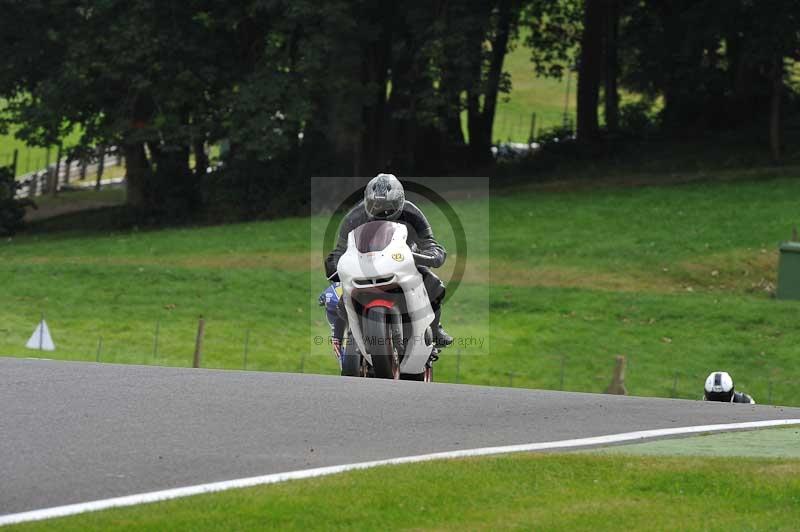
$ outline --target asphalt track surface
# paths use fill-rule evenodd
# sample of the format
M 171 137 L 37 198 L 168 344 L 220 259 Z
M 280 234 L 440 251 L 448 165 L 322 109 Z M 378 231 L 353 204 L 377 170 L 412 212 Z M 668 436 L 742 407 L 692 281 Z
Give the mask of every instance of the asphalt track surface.
M 458 385 L 384 381 L 323 376 L 100 364 L 0 358 L 0 515 L 190 485 L 311 468 L 451 450 L 552 441 L 662 428 L 800 417 L 800 409 L 791 408 Z

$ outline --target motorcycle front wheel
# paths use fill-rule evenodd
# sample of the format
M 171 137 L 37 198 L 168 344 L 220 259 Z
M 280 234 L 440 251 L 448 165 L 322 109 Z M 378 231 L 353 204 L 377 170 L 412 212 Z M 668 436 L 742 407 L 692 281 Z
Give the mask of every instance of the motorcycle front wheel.
M 372 363 L 376 378 L 391 379 L 396 379 L 400 378 L 399 365 L 399 356 L 394 346 L 393 323 L 393 317 L 389 309 L 382 307 L 372 307 L 368 312 L 363 322 L 363 328 L 365 343 L 371 355 Z

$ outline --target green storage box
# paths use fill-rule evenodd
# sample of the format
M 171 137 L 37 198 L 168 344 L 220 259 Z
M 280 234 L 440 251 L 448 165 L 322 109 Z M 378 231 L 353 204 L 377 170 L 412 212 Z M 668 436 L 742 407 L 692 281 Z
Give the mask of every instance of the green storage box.
M 789 299 L 800 300 L 800 242 L 783 242 L 780 246 L 780 252 L 777 295 L 777 299 Z

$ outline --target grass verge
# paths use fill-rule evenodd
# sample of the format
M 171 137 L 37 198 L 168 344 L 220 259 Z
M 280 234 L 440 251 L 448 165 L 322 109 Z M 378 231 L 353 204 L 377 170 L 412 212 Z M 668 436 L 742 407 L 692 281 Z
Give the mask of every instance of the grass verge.
M 602 392 L 609 383 L 615 354 L 628 356 L 627 387 L 631 394 L 699 398 L 705 375 L 720 368 L 732 373 L 739 389 L 752 393 L 759 403 L 798 405 L 795 384 L 800 377 L 796 348 L 800 340 L 794 321 L 798 303 L 771 298 L 777 282 L 778 243 L 792 235 L 800 180 L 743 174 L 742 179 L 671 186 L 583 188 L 526 187 L 511 194 L 453 202 L 468 234 L 470 267 L 461 287 L 445 308 L 444 323 L 457 338 L 485 338 L 488 349 L 476 351 L 465 345 L 447 351 L 437 365 L 437 381 Z M 291 219 L 281 221 L 155 231 L 71 232 L 24 235 L 0 244 L 0 355 L 37 356 L 23 346 L 44 312 L 59 350 L 42 355 L 54 358 L 188 366 L 191 362 L 198 316 L 206 318 L 205 367 L 336 373 L 338 369 L 326 346 L 315 346 L 314 337 L 328 334 L 324 318 L 314 301 L 326 284 L 320 272 L 321 257 L 310 253 L 309 228 L 321 220 Z M 435 208 L 426 209 L 437 232 L 451 252 L 455 248 L 445 219 Z
M 527 454 L 478 459 L 459 460 L 386 467 L 315 479 L 220 493 L 17 526 L 8 530 L 46 530 L 242 530 L 265 529 L 296 530 L 376 530 L 399 529 L 476 530 L 517 529 L 564 530 L 690 530 L 694 529 L 715 530 L 795 530 L 800 518 L 800 461 L 794 460 L 592 455 Z
M 782 428 L 712 434 L 687 438 L 666 439 L 632 445 L 612 446 L 595 452 L 607 454 L 690 456 L 716 456 L 800 459 L 800 426 Z

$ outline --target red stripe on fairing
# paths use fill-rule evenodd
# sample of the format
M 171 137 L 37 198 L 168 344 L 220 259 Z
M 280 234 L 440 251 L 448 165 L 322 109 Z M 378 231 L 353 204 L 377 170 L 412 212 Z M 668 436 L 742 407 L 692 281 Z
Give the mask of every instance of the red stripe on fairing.
M 394 305 L 393 301 L 382 299 L 374 299 L 365 305 L 365 310 L 375 307 L 379 307 L 392 308 Z

